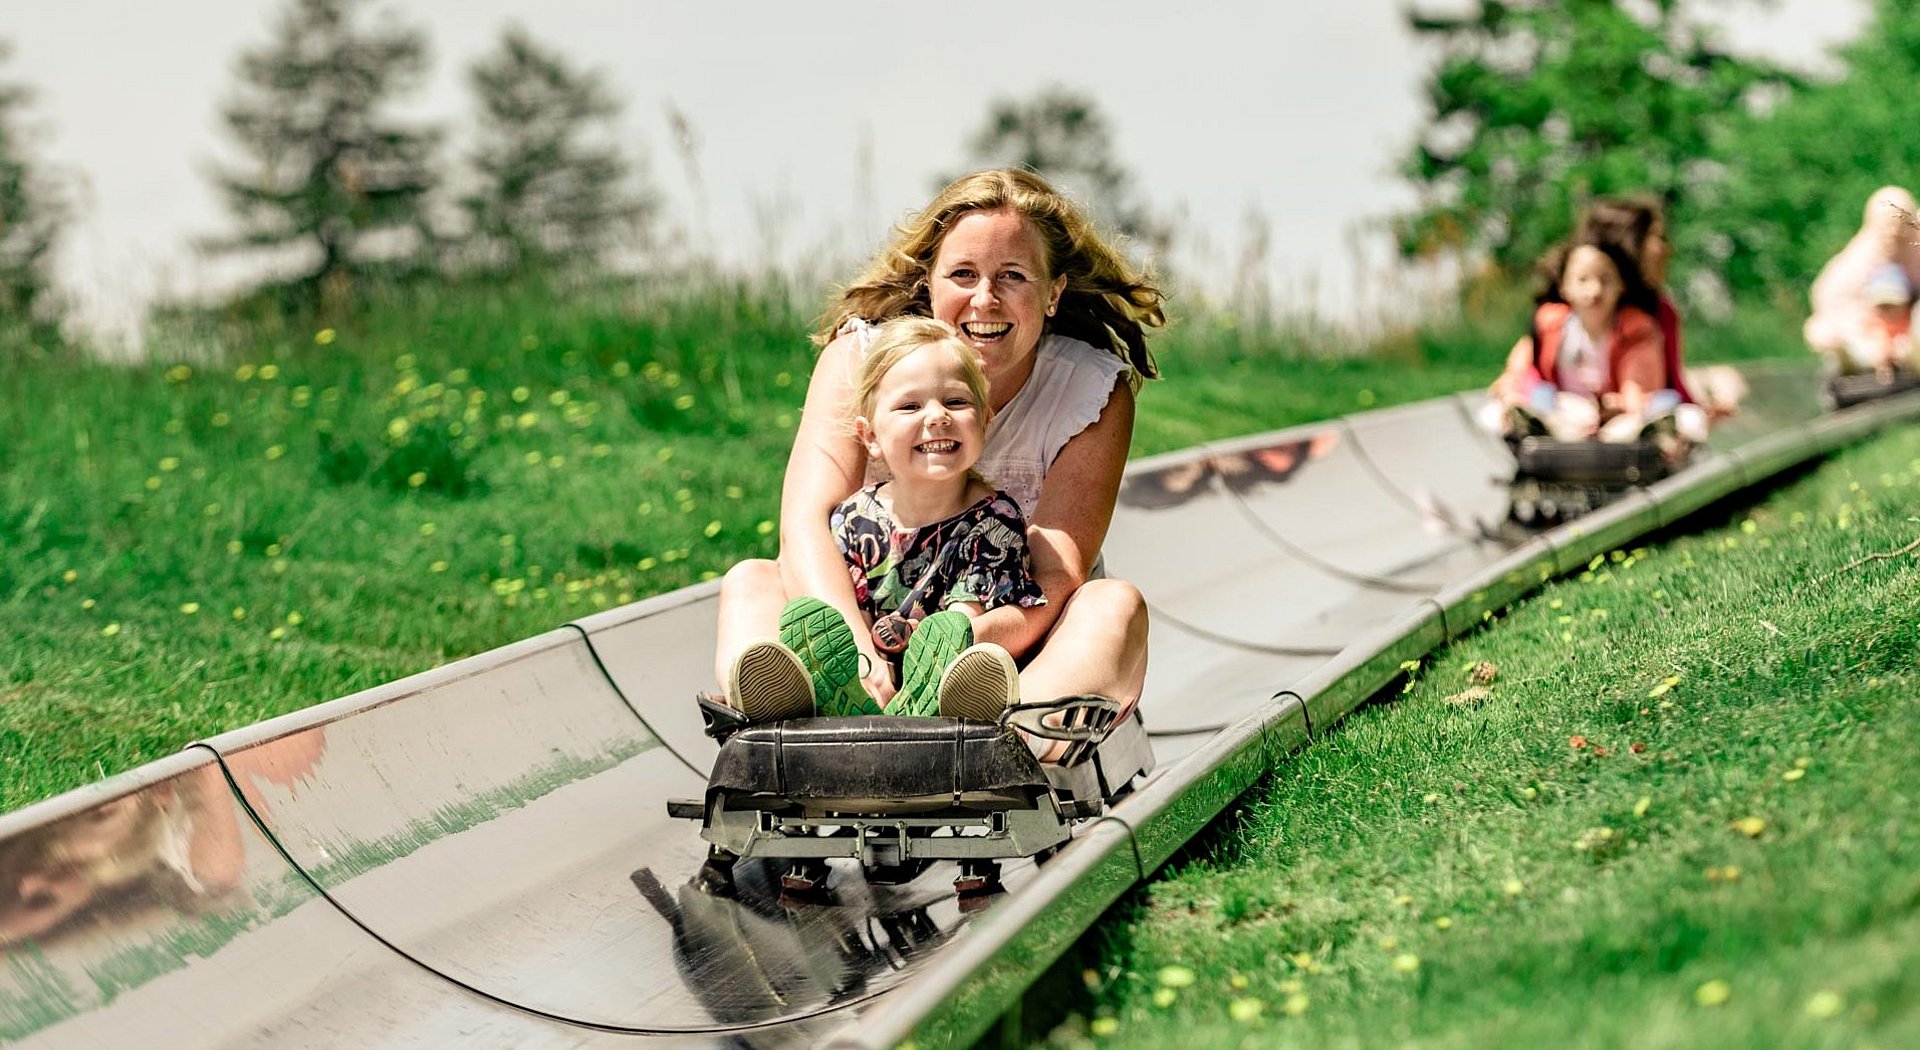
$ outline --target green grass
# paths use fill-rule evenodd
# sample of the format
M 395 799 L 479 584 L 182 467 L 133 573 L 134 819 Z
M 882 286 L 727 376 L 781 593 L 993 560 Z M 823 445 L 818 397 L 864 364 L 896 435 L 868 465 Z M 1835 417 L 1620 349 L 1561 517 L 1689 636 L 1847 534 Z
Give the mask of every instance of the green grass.
M 763 286 L 561 291 L 534 284 L 367 289 L 356 318 L 324 327 L 270 313 L 163 319 L 142 365 L 107 365 L 0 334 L 0 380 L 17 400 L 0 418 L 0 634 L 0 811 L 14 808 L 171 753 L 188 741 L 353 692 L 550 629 L 584 614 L 713 577 L 738 558 L 773 554 L 778 483 L 813 354 L 805 339 L 818 293 Z M 1226 314 L 1185 318 L 1155 342 L 1167 378 L 1143 394 L 1134 452 L 1151 453 L 1486 383 L 1512 337 L 1511 317 L 1400 334 L 1365 352 L 1288 332 L 1250 331 Z M 1790 349 L 1729 330 L 1703 330 L 1692 343 L 1702 356 L 1736 357 Z
M 1555 583 L 1493 624 L 1435 653 L 1398 698 L 1365 707 L 1286 763 L 1158 881 L 1129 898 L 1094 934 L 1105 955 L 1085 972 L 1089 990 L 1053 1042 L 1123 1047 L 1200 1046 L 1920 1046 L 1920 801 L 1911 769 L 1920 744 L 1920 432 L 1909 428 L 1855 448 L 1707 531 L 1598 560 L 1587 573 Z M 1468 670 L 1484 660 L 1498 667 L 1488 697 L 1471 703 Z

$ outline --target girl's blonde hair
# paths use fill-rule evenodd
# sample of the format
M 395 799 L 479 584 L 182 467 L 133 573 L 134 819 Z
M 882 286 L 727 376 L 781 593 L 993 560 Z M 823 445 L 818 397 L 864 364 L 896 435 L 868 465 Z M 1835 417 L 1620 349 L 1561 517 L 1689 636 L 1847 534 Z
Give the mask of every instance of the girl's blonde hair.
M 977 355 L 952 326 L 928 317 L 904 316 L 887 322 L 880 326 L 856 376 L 853 394 L 854 415 L 872 417 L 877 390 L 887 373 L 909 355 L 924 349 L 938 348 L 947 350 L 959 364 L 962 378 L 979 408 L 983 424 L 989 418 L 988 383 Z
M 1085 214 L 1037 173 L 1011 168 L 978 171 L 953 181 L 923 210 L 895 229 L 895 238 L 831 304 L 813 341 L 824 347 L 850 319 L 881 321 L 905 315 L 929 314 L 929 274 L 943 237 L 960 217 L 970 212 L 1012 208 L 1033 225 L 1045 249 L 1046 280 L 1068 278 L 1055 314 L 1047 320 L 1046 331 L 1072 337 L 1115 354 L 1131 366 L 1133 385 L 1160 375 L 1146 344 L 1145 328 L 1164 326 L 1163 292 L 1101 237 Z

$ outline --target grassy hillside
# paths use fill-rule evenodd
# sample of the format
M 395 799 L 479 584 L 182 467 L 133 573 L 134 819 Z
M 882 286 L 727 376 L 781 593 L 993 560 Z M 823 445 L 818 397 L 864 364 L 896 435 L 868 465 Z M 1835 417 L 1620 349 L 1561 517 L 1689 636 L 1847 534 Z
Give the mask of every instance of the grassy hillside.
M 715 576 L 737 558 L 773 554 L 778 481 L 813 355 L 805 336 L 817 296 L 772 286 L 558 289 L 532 284 L 371 289 L 354 319 L 322 325 L 263 312 L 248 316 L 177 316 L 156 324 L 144 364 L 100 364 L 79 350 L 49 351 L 0 334 L 0 382 L 14 399 L 0 430 L 0 683 L 0 810 L 8 810 L 169 753 L 188 741 L 361 689 L 550 629 L 580 615 Z M 1485 384 L 1515 332 L 1513 318 L 1399 334 L 1369 349 L 1241 325 L 1229 314 L 1182 315 L 1155 345 L 1167 377 L 1144 393 L 1134 449 L 1142 454 Z M 1789 322 L 1748 318 L 1747 329 L 1699 330 L 1691 340 L 1702 358 L 1793 352 Z

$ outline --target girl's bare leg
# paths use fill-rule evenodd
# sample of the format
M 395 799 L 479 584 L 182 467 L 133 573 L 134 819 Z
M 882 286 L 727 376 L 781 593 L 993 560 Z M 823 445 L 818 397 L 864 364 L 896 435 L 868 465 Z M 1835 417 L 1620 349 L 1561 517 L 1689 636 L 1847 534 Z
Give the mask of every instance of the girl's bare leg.
M 723 694 L 728 672 L 735 657 L 752 642 L 777 636 L 780 612 L 787 601 L 778 561 L 769 559 L 751 559 L 739 562 L 723 577 L 718 602 L 715 678 Z

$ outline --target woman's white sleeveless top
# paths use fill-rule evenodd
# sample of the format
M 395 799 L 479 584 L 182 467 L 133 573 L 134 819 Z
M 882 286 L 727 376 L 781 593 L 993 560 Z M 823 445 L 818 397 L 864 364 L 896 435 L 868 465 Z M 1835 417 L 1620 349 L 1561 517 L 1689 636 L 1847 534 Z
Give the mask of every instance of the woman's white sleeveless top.
M 1055 457 L 1068 441 L 1098 419 L 1119 379 L 1130 367 L 1117 356 L 1070 337 L 1048 334 L 1038 344 L 1033 371 L 1014 399 L 992 418 L 987 429 L 985 450 L 975 468 L 994 487 L 1009 494 L 1029 520 L 1034 513 L 1043 480 Z M 842 331 L 854 336 L 856 349 L 863 358 L 873 340 L 876 327 L 864 321 L 851 321 Z M 869 460 L 866 483 L 871 484 L 887 479 L 884 464 Z

